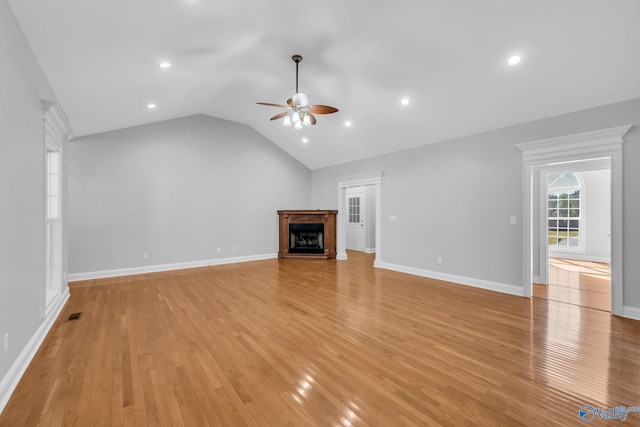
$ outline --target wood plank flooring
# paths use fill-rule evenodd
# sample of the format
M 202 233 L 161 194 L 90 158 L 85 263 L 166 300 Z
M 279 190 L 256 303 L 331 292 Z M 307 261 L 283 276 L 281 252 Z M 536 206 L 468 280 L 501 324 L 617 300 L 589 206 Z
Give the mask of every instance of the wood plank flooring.
M 361 426 L 444 425 L 451 426 L 584 425 L 577 414 L 583 404 L 599 407 L 640 406 L 640 322 L 611 316 L 601 311 L 535 298 L 527 299 L 374 268 L 372 255 L 350 252 L 348 261 L 324 260 L 272 260 L 73 283 L 69 301 L 0 417 L 0 426 Z M 629 413 L 626 425 L 640 424 L 640 413 Z M 64 321 L 73 312 L 83 312 L 80 320 Z
M 611 312 L 611 297 L 610 264 L 604 263 L 556 258 L 549 258 L 549 285 L 534 284 L 533 291 L 533 297 L 543 298 L 555 301 Z

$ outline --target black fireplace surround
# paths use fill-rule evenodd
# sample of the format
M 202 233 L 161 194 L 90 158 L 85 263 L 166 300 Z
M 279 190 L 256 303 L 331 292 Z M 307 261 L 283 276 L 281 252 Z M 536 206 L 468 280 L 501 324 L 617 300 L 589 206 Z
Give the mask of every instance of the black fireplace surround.
M 324 254 L 324 224 L 289 224 L 290 239 L 289 240 L 290 245 L 289 249 L 289 253 L 311 254 Z

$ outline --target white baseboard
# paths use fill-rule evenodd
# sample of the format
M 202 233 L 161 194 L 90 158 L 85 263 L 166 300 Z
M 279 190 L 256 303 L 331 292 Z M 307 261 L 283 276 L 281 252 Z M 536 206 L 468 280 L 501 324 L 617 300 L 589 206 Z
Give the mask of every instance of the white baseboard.
M 622 316 L 628 318 L 636 320 L 640 320 L 640 308 L 628 306 L 624 306 Z
M 411 267 L 404 266 L 385 262 L 379 262 L 375 261 L 373 267 L 387 269 L 419 276 L 441 280 L 474 287 L 505 293 L 520 296 L 524 296 L 524 289 L 521 287 L 495 282 L 461 276 L 454 275 Z M 628 306 L 623 307 L 622 317 L 640 321 L 640 308 Z
M 260 260 L 277 258 L 277 253 L 264 254 L 249 256 L 205 260 L 177 263 L 157 265 L 129 268 L 69 274 L 68 278 L 69 282 L 84 280 L 97 279 L 113 277 L 159 272 L 192 268 L 203 267 Z
M 565 252 L 556 252 L 552 253 L 550 252 L 548 257 L 574 260 L 595 262 L 608 263 L 612 262 L 610 257 L 595 256 Z
M 68 287 L 64 288 L 63 292 L 51 308 L 48 315 L 42 321 L 40 325 L 0 383 L 0 414 L 3 411 L 11 396 L 35 355 L 42 344 L 51 328 L 60 314 L 70 295 Z
M 429 278 L 437 279 L 464 285 L 515 295 L 520 296 L 524 296 L 524 290 L 522 287 L 479 279 L 462 276 L 453 275 L 445 273 L 410 267 L 384 262 L 374 263 L 374 267 L 382 268 Z
M 376 249 L 374 248 L 365 248 L 364 252 L 369 254 L 376 253 Z

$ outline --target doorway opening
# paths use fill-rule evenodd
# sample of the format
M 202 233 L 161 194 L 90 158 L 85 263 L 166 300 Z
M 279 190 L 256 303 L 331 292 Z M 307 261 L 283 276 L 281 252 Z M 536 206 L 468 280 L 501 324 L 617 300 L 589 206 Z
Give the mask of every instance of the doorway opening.
M 555 164 L 541 170 L 540 181 L 541 249 L 541 261 L 540 276 L 534 285 L 533 296 L 540 298 L 607 311 L 611 311 L 611 282 L 610 278 L 611 244 L 611 158 L 597 159 Z
M 533 297 L 533 283 L 541 279 L 548 280 L 548 240 L 547 206 L 541 203 L 540 191 L 546 190 L 546 183 L 541 185 L 543 172 L 560 164 L 566 164 L 605 159 L 610 163 L 611 189 L 610 209 L 611 213 L 611 242 L 610 246 L 611 258 L 611 313 L 615 315 L 623 315 L 622 250 L 622 151 L 623 137 L 632 126 L 626 125 L 612 128 L 517 144 L 516 147 L 522 151 L 524 187 L 523 195 L 524 235 L 523 260 L 523 296 Z
M 355 243 L 361 252 L 375 253 L 374 266 L 378 266 L 382 263 L 381 208 L 381 188 L 383 172 L 372 173 L 336 179 L 338 190 L 337 241 L 337 260 L 347 260 L 347 240 L 349 237 L 351 248 Z M 348 238 L 347 232 L 351 233 Z

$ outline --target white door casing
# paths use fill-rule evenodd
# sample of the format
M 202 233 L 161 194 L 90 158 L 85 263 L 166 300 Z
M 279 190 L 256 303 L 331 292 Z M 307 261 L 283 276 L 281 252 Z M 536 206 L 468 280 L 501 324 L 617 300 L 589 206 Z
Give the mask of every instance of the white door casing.
M 609 157 L 611 161 L 611 271 L 611 312 L 615 315 L 624 315 L 623 293 L 622 242 L 623 237 L 622 222 L 622 151 L 623 137 L 633 125 L 626 125 L 617 127 L 523 143 L 515 144 L 522 152 L 523 164 L 523 211 L 524 219 L 523 236 L 524 240 L 523 257 L 523 296 L 532 297 L 533 279 L 532 267 L 534 243 L 546 247 L 540 244 L 546 234 L 546 228 L 534 226 L 534 212 L 533 193 L 534 183 L 539 182 L 541 171 L 557 163 Z

